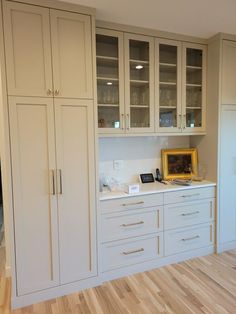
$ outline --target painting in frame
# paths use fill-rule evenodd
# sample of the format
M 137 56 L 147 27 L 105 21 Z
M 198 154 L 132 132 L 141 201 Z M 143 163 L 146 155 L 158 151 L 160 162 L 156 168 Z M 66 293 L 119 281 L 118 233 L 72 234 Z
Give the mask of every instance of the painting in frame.
M 164 149 L 161 151 L 162 155 L 162 162 L 163 178 L 164 180 L 183 179 L 192 179 L 192 178 L 197 176 L 198 162 L 197 152 L 196 148 L 188 148 L 184 149 Z

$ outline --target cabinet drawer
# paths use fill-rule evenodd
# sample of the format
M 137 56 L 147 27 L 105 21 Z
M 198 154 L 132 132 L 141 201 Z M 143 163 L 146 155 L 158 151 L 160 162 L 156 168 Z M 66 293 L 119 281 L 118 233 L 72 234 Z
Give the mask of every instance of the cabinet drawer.
M 168 192 L 164 194 L 164 204 L 169 204 L 173 203 L 190 201 L 195 200 L 207 198 L 214 198 L 215 196 L 215 187 L 210 187 L 204 188 L 206 187 L 202 188 L 195 188 L 193 189 L 191 188 L 183 190 L 177 191 Z
M 177 228 L 190 226 L 196 224 L 210 222 L 214 220 L 214 209 L 215 199 L 204 199 L 202 200 L 193 202 L 179 203 L 176 205 L 165 205 L 164 210 L 164 222 L 165 222 L 164 226 L 165 230 Z
M 165 256 L 166 256 L 203 247 L 213 245 L 214 243 L 214 231 L 213 224 L 208 224 L 206 225 L 198 226 L 194 228 L 187 228 L 179 230 L 165 232 Z
M 115 243 L 107 244 L 102 244 L 102 271 L 106 271 L 126 266 L 145 261 L 146 260 L 154 259 L 162 256 L 163 246 L 163 235 L 164 234 L 160 233 L 156 235 L 151 237 L 143 237 L 130 240 L 120 241 Z
M 122 211 L 127 210 L 138 209 L 148 207 L 152 207 L 158 205 L 163 205 L 163 193 L 158 193 L 156 194 L 152 194 L 140 196 L 135 196 L 116 199 L 108 200 L 104 200 L 100 201 L 100 207 L 102 212 L 113 211 Z
M 119 240 L 131 237 L 153 233 L 161 231 L 163 228 L 163 206 L 156 208 L 144 209 L 132 211 L 121 215 L 112 213 L 113 214 L 106 214 L 102 215 L 101 227 L 102 241 L 105 242 L 115 240 Z

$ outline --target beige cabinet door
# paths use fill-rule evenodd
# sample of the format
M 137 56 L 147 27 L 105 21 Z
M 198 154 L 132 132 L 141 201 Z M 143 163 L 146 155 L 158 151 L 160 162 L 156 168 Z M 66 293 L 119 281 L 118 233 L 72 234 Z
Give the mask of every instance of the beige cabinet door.
M 236 42 L 225 40 L 223 41 L 222 54 L 223 52 L 222 62 L 222 104 L 236 104 L 236 79 L 235 81 L 236 75 Z
M 49 10 L 47 9 L 35 6 L 5 1 L 4 4 L 4 16 L 5 40 L 7 71 L 8 95 L 25 96 L 52 96 L 52 81 L 51 58 L 50 38 L 49 15 Z
M 91 29 L 91 21 L 90 16 L 55 10 L 50 10 L 51 22 L 52 53 L 53 65 L 54 94 L 56 97 L 79 98 L 93 98 L 92 83 L 92 72 Z
M 55 99 L 57 166 L 57 185 L 58 201 L 59 223 L 60 261 L 60 274 L 61 284 L 63 284 L 83 279 L 96 275 L 96 251 L 95 236 L 96 232 L 95 217 L 95 183 L 94 132 L 93 105 L 92 101 L 71 99 Z
M 14 198 L 14 214 L 16 269 L 17 295 L 19 296 L 55 286 L 59 285 L 58 246 L 57 215 L 57 208 L 55 190 L 55 183 L 52 170 L 56 168 L 55 155 L 54 120 L 52 99 L 43 98 L 21 97 L 9 97 L 10 125 L 11 142 L 12 164 L 12 171 Z

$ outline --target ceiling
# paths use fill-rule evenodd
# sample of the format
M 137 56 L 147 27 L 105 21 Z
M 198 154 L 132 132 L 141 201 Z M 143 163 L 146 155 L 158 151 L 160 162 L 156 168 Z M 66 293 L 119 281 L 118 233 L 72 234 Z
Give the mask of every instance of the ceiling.
M 204 38 L 208 38 L 219 32 L 236 34 L 236 0 L 63 0 L 65 1 L 75 3 L 92 7 L 97 9 L 97 19 L 112 22 L 137 26 L 176 33 L 195 36 Z

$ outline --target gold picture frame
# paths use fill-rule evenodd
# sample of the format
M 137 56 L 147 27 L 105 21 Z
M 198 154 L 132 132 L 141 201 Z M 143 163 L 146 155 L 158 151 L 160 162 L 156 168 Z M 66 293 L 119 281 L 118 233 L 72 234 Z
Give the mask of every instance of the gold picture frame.
M 192 179 L 192 177 L 197 177 L 198 164 L 197 149 L 193 148 L 188 148 L 190 149 L 165 149 L 161 151 L 162 157 L 162 162 L 163 178 L 164 180 L 181 179 Z

